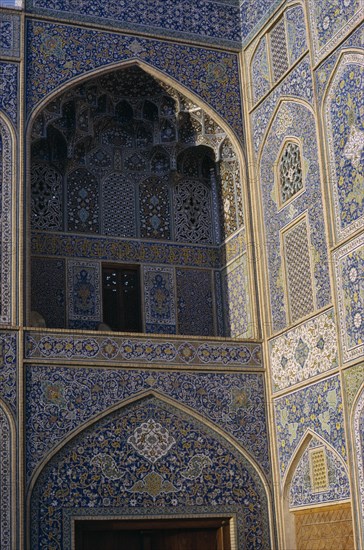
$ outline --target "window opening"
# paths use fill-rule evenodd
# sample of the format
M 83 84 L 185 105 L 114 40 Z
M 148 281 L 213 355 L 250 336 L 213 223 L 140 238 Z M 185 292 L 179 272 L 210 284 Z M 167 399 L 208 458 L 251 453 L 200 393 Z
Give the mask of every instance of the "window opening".
M 140 283 L 139 268 L 135 266 L 128 267 L 112 266 L 105 265 L 102 270 L 103 292 L 103 321 L 113 330 L 127 332 L 142 332 L 141 321 L 140 294 Z

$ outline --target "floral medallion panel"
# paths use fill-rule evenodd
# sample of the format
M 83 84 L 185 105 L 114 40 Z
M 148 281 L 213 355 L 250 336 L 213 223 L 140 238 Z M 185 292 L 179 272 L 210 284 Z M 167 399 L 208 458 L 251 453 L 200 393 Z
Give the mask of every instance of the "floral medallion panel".
M 362 357 L 364 346 L 364 281 L 363 277 L 364 267 L 364 233 L 344 246 L 336 250 L 333 254 L 336 282 L 338 310 L 342 355 L 342 359 L 344 363 Z
M 144 32 L 151 35 L 175 37 L 227 46 L 239 46 L 240 40 L 240 23 L 238 2 L 234 0 L 175 0 L 171 2 L 164 2 L 152 3 L 147 0 L 141 0 L 137 3 L 132 0 L 116 3 L 112 1 L 103 2 L 99 0 L 95 1 L 91 4 L 87 2 L 79 2 L 75 3 L 70 0 L 27 0 L 27 6 L 33 13 L 71 20 L 83 21 L 116 27 L 120 27 L 124 30 L 131 31 Z
M 143 266 L 144 292 L 144 300 L 146 331 L 148 333 L 161 333 L 176 334 L 176 300 L 175 295 L 174 272 L 174 268 L 147 266 Z
M 18 120 L 18 65 L 14 63 L 4 62 L 0 62 L 0 111 L 6 114 L 15 126 L 17 126 Z
M 237 54 L 211 49 L 125 35 L 108 33 L 77 27 L 37 21 L 28 21 L 27 26 L 28 55 L 27 64 L 28 113 L 50 93 L 77 76 L 81 76 L 100 68 L 112 67 L 117 63 L 133 60 L 150 66 L 180 83 L 215 110 L 233 129 L 240 140 L 244 134 L 242 119 L 238 58 Z
M 68 309 L 68 316 L 69 324 L 72 328 L 87 329 L 95 329 L 101 321 L 100 271 L 100 267 L 99 263 L 90 261 L 86 262 L 73 260 L 68 260 L 67 265 L 67 287 Z
M 294 301 L 294 311 L 290 311 L 292 319 L 297 320 L 312 310 L 312 306 L 319 309 L 329 304 L 331 300 L 331 294 L 322 202 L 319 196 L 320 173 L 317 152 L 315 121 L 313 114 L 304 105 L 289 101 L 284 101 L 278 110 L 265 140 L 260 163 L 260 174 L 267 246 L 271 308 L 273 325 L 273 331 L 284 329 L 288 322 L 285 302 L 288 298 L 285 295 L 284 269 L 281 251 L 280 234 L 290 237 L 290 247 L 285 246 L 287 270 L 299 260 L 301 252 L 299 242 L 305 242 L 304 252 L 307 269 L 305 273 L 306 288 L 311 288 L 311 302 L 307 304 L 307 296 L 291 292 L 289 299 Z M 287 134 L 301 145 L 300 164 L 302 168 L 302 189 L 281 205 L 279 179 L 278 162 Z M 295 280 L 298 289 L 295 277 L 302 267 L 293 270 L 288 278 L 289 291 L 292 289 L 291 280 Z M 298 218 L 299 221 L 291 227 L 289 233 L 285 228 Z M 304 228 L 304 236 L 300 230 L 296 238 L 293 229 Z M 306 221 L 299 218 L 306 211 Z
M 178 334 L 184 334 L 206 336 L 213 336 L 215 332 L 214 329 L 214 313 L 212 283 L 212 272 L 208 270 L 176 269 L 177 300 L 178 322 Z
M 247 255 L 243 254 L 241 257 L 230 264 L 223 273 L 223 279 L 226 309 L 225 307 L 225 325 L 228 335 L 234 338 L 238 337 L 243 338 L 247 338 L 252 337 L 253 332 L 251 310 L 251 300 L 249 284 L 249 278 L 247 260 Z
M 13 540 L 13 525 L 14 519 L 12 516 L 14 493 L 14 485 L 12 477 L 12 454 L 14 450 L 12 447 L 12 441 L 11 426 L 8 418 L 0 403 L 0 511 L 0 546 L 2 550 L 11 550 L 15 544 Z
M 328 152 L 330 167 L 330 179 L 333 196 L 334 215 L 336 234 L 338 240 L 345 238 L 363 226 L 364 220 L 364 195 L 363 190 L 364 168 L 364 115 L 363 111 L 364 91 L 364 56 L 358 53 L 344 54 L 340 64 L 330 85 L 325 103 L 325 112 Z
M 317 2 L 314 0 L 308 0 L 308 14 L 309 14 L 314 47 L 314 60 L 316 64 L 319 61 L 339 44 L 341 41 L 363 19 L 364 9 L 361 0 L 328 0 L 324 2 Z
M 4 12 L 0 10 L 0 56 L 14 57 L 18 57 L 20 52 L 20 17 L 16 15 Z
M 31 310 L 38 313 L 44 318 L 46 327 L 57 328 L 64 328 L 66 315 L 66 273 L 65 260 L 50 258 L 41 258 L 33 257 L 31 261 L 31 276 L 32 280 L 31 289 Z
M 42 471 L 33 490 L 31 506 L 31 538 L 33 548 L 50 548 L 50 543 L 66 550 L 70 550 L 70 522 L 64 522 L 65 511 L 78 515 L 85 507 L 90 513 L 111 517 L 122 512 L 130 516 L 139 511 L 147 515 L 167 512 L 171 514 L 184 510 L 185 514 L 222 512 L 227 506 L 237 512 L 237 535 L 240 547 L 256 550 L 268 550 L 271 546 L 269 535 L 268 502 L 265 488 L 256 471 L 240 452 L 222 437 L 195 418 L 155 398 L 150 397 L 118 410 L 87 428 L 63 447 L 51 460 Z
M 85 367 L 29 366 L 27 371 L 27 471 L 29 479 L 37 465 L 44 459 L 47 454 L 67 436 L 99 414 L 123 401 L 150 391 L 171 398 L 189 408 L 215 424 L 238 441 L 256 461 L 269 477 L 270 473 L 265 406 L 264 383 L 262 373 L 215 373 L 166 371 L 151 369 L 146 370 Z
M 350 499 L 350 487 L 347 467 L 338 455 L 316 438 L 313 438 L 304 452 L 296 468 L 292 479 L 290 483 L 289 496 L 289 508 L 297 508 L 303 506 L 322 505 L 339 501 Z
M 17 397 L 17 351 L 18 347 L 17 342 L 17 336 L 15 333 L 7 332 L 0 332 L 0 398 L 6 403 L 15 416 L 16 413 Z
M 69 232 L 94 233 L 99 233 L 100 224 L 99 201 L 99 185 L 97 180 L 93 173 L 86 169 L 82 168 L 78 168 L 70 173 L 67 178 L 67 228 Z
M 353 421 L 353 430 L 356 459 L 359 499 L 359 503 L 361 514 L 360 513 L 361 519 L 362 529 L 364 529 L 364 457 L 364 390 L 363 388 L 356 405 Z
M 171 209 L 168 181 L 167 177 L 160 178 L 156 177 L 152 177 L 145 180 L 140 184 L 139 189 L 140 219 L 140 235 L 142 238 L 171 239 L 171 217 L 170 213 Z
M 346 462 L 347 456 L 344 429 L 343 406 L 341 396 L 340 380 L 338 376 L 334 376 L 274 400 L 275 418 L 276 431 L 278 446 L 280 475 L 283 479 L 295 452 L 308 430 L 316 433 L 337 451 L 338 455 Z
M 331 309 L 315 317 L 293 329 L 270 341 L 270 355 L 273 391 L 282 390 L 322 373 L 338 367 L 338 357 L 336 327 L 333 309 Z
M 13 180 L 14 176 L 13 169 L 13 144 L 9 128 L 0 115 L 0 324 L 10 325 L 12 321 L 12 274 L 13 248 L 12 225 L 13 195 L 14 197 Z

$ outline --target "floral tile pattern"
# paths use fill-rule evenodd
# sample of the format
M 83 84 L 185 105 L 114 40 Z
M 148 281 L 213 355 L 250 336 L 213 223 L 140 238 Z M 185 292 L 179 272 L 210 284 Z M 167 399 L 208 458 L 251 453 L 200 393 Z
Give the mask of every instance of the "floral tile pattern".
M 240 32 L 239 9 L 237 0 L 178 0 L 153 3 L 146 0 L 142 0 L 136 3 L 132 0 L 128 0 L 122 3 L 106 2 L 95 0 L 91 3 L 86 1 L 79 1 L 75 4 L 72 0 L 29 0 L 28 7 L 34 12 L 60 18 L 73 19 L 110 25 L 114 27 L 120 27 L 125 30 L 145 31 L 150 34 L 173 36 L 224 45 L 238 45 L 240 41 Z
M 363 529 L 364 527 L 364 457 L 364 390 L 362 390 L 354 414 L 353 431 L 355 442 L 356 463 L 359 492 L 361 515 L 361 521 Z
M 0 393 L 1 399 L 3 399 L 10 408 L 14 414 L 16 414 L 17 394 L 17 352 L 18 348 L 17 341 L 17 335 L 14 333 L 4 332 L 0 332 Z
M 343 374 L 345 394 L 346 394 L 346 399 L 349 412 L 352 407 L 357 396 L 359 390 L 364 382 L 364 363 L 363 363 L 344 370 Z
M 162 329 L 169 328 L 171 334 L 176 333 L 176 309 L 175 296 L 174 273 L 173 268 L 144 266 L 143 270 L 144 288 L 144 296 L 146 323 L 146 332 L 155 332 L 158 328 Z
M 1 298 L 0 303 L 0 324 L 11 324 L 12 320 L 12 271 L 13 247 L 14 237 L 12 233 L 13 185 L 14 174 L 13 163 L 13 144 L 10 129 L 0 116 L 0 294 Z M 0 96 L 0 109 L 1 107 L 1 94 Z
M 322 447 L 322 443 L 318 439 L 313 438 L 299 461 L 290 485 L 289 500 L 289 504 L 290 508 L 296 508 L 302 506 L 307 506 L 321 504 L 332 503 L 350 498 L 350 487 L 348 473 L 346 465 L 326 446 L 324 446 L 324 451 L 326 455 L 328 482 L 328 487 L 323 490 L 316 490 L 312 488 L 312 482 L 310 468 L 310 450 L 318 447 Z
M 261 480 L 249 462 L 222 437 L 199 421 L 177 409 L 154 398 L 147 398 L 136 404 L 132 404 L 105 417 L 70 441 L 46 466 L 38 479 L 32 495 L 32 546 L 42 548 L 55 543 L 66 550 L 71 549 L 68 545 L 70 522 L 63 522 L 63 511 L 71 509 L 87 508 L 89 514 L 97 510 L 108 516 L 121 508 L 130 515 L 136 510 L 143 510 L 146 515 L 157 508 L 160 513 L 168 508 L 169 514 L 187 507 L 190 513 L 220 512 L 228 506 L 239 508 L 237 520 L 237 534 L 240 547 L 256 550 L 270 549 L 267 496 Z M 139 445 L 135 449 L 135 433 L 152 422 L 169 435 L 170 444 L 165 447 L 165 452 L 154 455 L 155 460 L 151 461 L 141 453 Z M 193 467 L 197 459 L 199 466 Z
M 0 55 L 4 55 L 10 57 L 18 57 L 20 52 L 20 17 L 16 15 L 7 13 L 0 11 Z
M 237 54 L 233 54 L 184 45 L 166 43 L 156 40 L 105 33 L 78 27 L 59 25 L 37 21 L 28 21 L 27 34 L 28 45 L 28 96 L 27 100 L 28 112 L 50 93 L 76 76 L 84 75 L 95 69 L 130 60 L 139 60 L 174 79 L 199 97 L 213 108 L 232 128 L 240 141 L 244 133 L 242 121 L 238 58 Z M 57 66 L 57 71 L 52 70 L 52 66 Z
M 101 322 L 100 285 L 100 269 L 98 263 L 70 260 L 67 262 L 68 288 L 68 315 L 70 321 L 95 321 Z
M 363 337 L 364 331 L 364 281 L 363 277 L 364 267 L 364 233 L 358 237 L 342 247 L 338 249 L 333 253 L 336 281 L 338 308 L 339 322 L 342 353 L 342 358 L 344 363 L 362 356 L 364 345 L 364 341 Z
M 235 438 L 256 460 L 268 476 L 270 471 L 265 413 L 263 377 L 261 373 L 254 374 L 234 373 L 229 374 L 215 373 L 170 372 L 154 370 L 129 370 L 117 369 L 45 366 L 33 366 L 27 368 L 27 450 L 28 464 L 27 469 L 29 477 L 37 465 L 46 455 L 53 448 L 75 429 L 102 412 L 126 399 L 149 390 L 156 391 L 185 405 L 211 421 Z
M 278 337 L 270 340 L 270 356 L 273 387 L 274 391 L 285 389 L 314 376 L 338 367 L 338 356 L 335 317 L 332 309 L 319 315 Z
M 211 271 L 204 270 L 176 269 L 177 292 L 178 300 L 177 306 L 178 312 L 178 330 L 179 334 L 184 334 L 210 336 L 214 335 L 213 295 L 212 286 Z
M 308 0 L 308 14 L 309 14 L 314 45 L 314 59 L 316 63 L 338 44 L 347 33 L 354 28 L 356 24 L 362 21 L 364 10 L 361 0 L 328 0 L 319 3 L 314 0 Z
M 364 56 L 358 53 L 344 54 L 330 85 L 325 103 L 325 117 L 327 133 L 328 152 L 330 167 L 330 180 L 333 194 L 334 212 L 337 239 L 340 240 L 348 236 L 363 226 L 364 214 L 363 180 L 364 176 L 364 116 L 363 107 L 364 70 L 363 68 Z
M 344 431 L 343 407 L 341 396 L 340 380 L 338 376 L 334 376 L 280 398 L 274 399 L 275 418 L 280 472 L 283 479 L 293 455 L 302 438 L 308 429 L 315 432 L 330 444 L 346 462 L 347 456 Z
M 227 333 L 234 338 L 248 338 L 252 336 L 253 329 L 252 324 L 251 308 L 249 292 L 248 267 L 246 253 L 236 260 L 223 272 L 224 288 L 227 306 L 225 314 L 225 325 L 227 329 Z
M 17 100 L 18 96 L 18 66 L 14 63 L 4 62 L 0 62 L 0 110 L 6 114 L 16 127 L 17 126 L 18 118 L 18 104 Z

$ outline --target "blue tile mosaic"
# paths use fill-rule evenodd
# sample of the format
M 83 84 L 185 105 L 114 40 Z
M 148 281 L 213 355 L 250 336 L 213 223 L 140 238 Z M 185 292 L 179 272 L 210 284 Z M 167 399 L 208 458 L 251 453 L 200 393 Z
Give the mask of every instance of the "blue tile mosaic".
M 81 76 L 99 68 L 114 67 L 124 61 L 137 60 L 152 67 L 175 80 L 213 108 L 232 127 L 240 141 L 243 135 L 238 58 L 237 54 L 154 40 L 100 32 L 83 28 L 36 21 L 28 21 L 27 30 L 28 53 L 27 62 L 27 99 L 28 113 L 50 93 L 77 76 Z
M 0 62 L 0 110 L 6 114 L 15 126 L 17 126 L 18 118 L 18 65 L 14 64 L 15 63 Z
M 203 417 L 211 421 L 235 438 L 251 455 L 268 475 L 270 471 L 265 410 L 264 382 L 262 374 L 233 373 L 229 374 L 219 373 L 166 372 L 148 369 L 144 370 L 124 369 L 42 366 L 27 367 L 27 438 L 28 478 L 43 458 L 72 431 L 102 412 L 126 399 L 146 391 L 155 391 L 175 400 L 199 413 Z M 113 348 L 111 343 L 107 349 Z
M 0 11 L 0 56 L 2 55 L 10 57 L 18 57 L 20 52 L 20 17 L 16 15 Z
M 15 542 L 13 538 L 14 532 L 13 526 L 15 521 L 13 504 L 15 499 L 12 489 L 14 485 L 12 477 L 13 464 L 12 455 L 12 431 L 8 416 L 0 403 L 0 431 L 1 435 L 0 442 L 1 469 L 0 486 L 1 529 L 0 536 L 0 543 L 2 550 L 10 550 L 15 547 Z
M 315 122 L 314 116 L 304 105 L 288 101 L 282 103 L 275 117 L 264 144 L 260 165 L 260 177 L 262 188 L 262 193 L 266 232 L 270 286 L 270 293 L 273 327 L 273 331 L 283 329 L 287 323 L 285 308 L 282 266 L 282 259 L 280 251 L 280 231 L 287 225 L 304 212 L 308 211 L 308 221 L 310 229 L 310 239 L 309 252 L 314 272 L 314 283 L 316 290 L 316 307 L 321 308 L 330 303 L 331 295 L 328 268 L 328 261 L 323 214 L 322 200 L 317 191 L 317 184 L 320 180 L 320 174 L 318 161 Z M 304 180 L 305 191 L 294 198 L 282 208 L 280 204 L 277 178 L 274 168 L 278 160 L 279 154 L 286 135 L 297 138 L 302 144 L 303 163 L 307 168 Z
M 16 414 L 17 396 L 17 337 L 15 333 L 4 332 L 0 332 L 0 397 L 10 408 L 14 414 Z
M 242 36 L 244 44 L 248 43 L 251 38 L 253 38 L 254 34 L 259 31 L 259 30 L 284 0 L 240 0 L 241 7 L 240 11 L 242 23 Z
M 335 502 L 350 499 L 350 487 L 347 467 L 337 455 L 327 446 L 323 447 L 321 442 L 317 439 L 313 438 L 304 452 L 296 468 L 290 484 L 289 497 L 289 504 L 290 508 L 295 508 L 303 506 L 321 505 Z M 313 487 L 310 469 L 310 450 L 319 448 L 323 449 L 326 456 L 327 472 L 328 483 L 325 489 L 318 490 Z
M 53 0 L 30 0 L 27 7 L 34 13 L 72 20 L 92 22 L 138 32 L 145 32 L 151 34 L 171 36 L 229 46 L 238 46 L 240 42 L 240 31 L 239 8 L 237 0 L 165 0 L 158 3 L 141 0 L 137 3 L 132 0 L 126 0 L 122 2 L 95 0 L 91 1 Z
M 173 268 L 145 266 L 143 268 L 144 305 L 145 311 L 146 333 L 156 333 L 163 332 L 169 334 L 176 334 L 176 300 L 175 295 L 174 272 Z
M 12 233 L 13 198 L 14 196 L 14 159 L 13 142 L 9 126 L 0 116 L 0 298 L 0 324 L 10 325 L 12 321 L 13 301 L 12 290 L 13 286 L 12 277 L 12 269 L 14 252 L 13 247 L 14 237 Z
M 79 516 L 81 510 L 87 508 L 88 514 L 99 513 L 109 517 L 122 509 L 129 515 L 143 510 L 148 515 L 168 509 L 168 513 L 189 509 L 189 514 L 221 512 L 226 506 L 234 507 L 237 512 L 237 534 L 240 547 L 255 550 L 269 550 L 271 546 L 269 534 L 268 501 L 263 483 L 250 463 L 221 436 L 193 417 L 154 398 L 148 398 L 114 412 L 87 429 L 69 442 L 46 466 L 38 479 L 32 495 L 32 547 L 37 548 L 50 548 L 50 544 L 70 550 L 71 522 L 64 522 L 63 513 L 64 509 L 71 509 Z
M 295 451 L 308 430 L 315 432 L 332 446 L 345 462 L 347 457 L 344 429 L 343 407 L 341 393 L 340 380 L 338 376 L 333 376 L 310 386 L 274 400 L 275 419 L 280 471 L 282 478 L 286 472 Z

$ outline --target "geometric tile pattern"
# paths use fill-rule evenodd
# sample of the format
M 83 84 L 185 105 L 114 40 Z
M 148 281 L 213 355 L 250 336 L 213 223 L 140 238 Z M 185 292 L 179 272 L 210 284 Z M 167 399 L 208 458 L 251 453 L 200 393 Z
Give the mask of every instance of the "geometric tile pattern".
M 269 80 L 269 70 L 266 39 L 264 36 L 259 43 L 258 47 L 256 49 L 251 65 L 251 74 L 253 90 L 253 100 L 255 104 L 263 95 L 265 95 L 269 90 L 270 85 Z
M 225 303 L 227 306 L 225 313 L 225 324 L 228 335 L 233 338 L 247 338 L 251 337 L 252 331 L 252 323 L 248 273 L 247 258 L 246 254 L 244 254 L 227 267 L 223 274 L 225 297 Z
M 12 141 L 10 131 L 6 124 L 0 116 L 0 324 L 10 324 L 12 320 L 12 300 L 11 296 L 12 284 L 12 261 L 13 257 L 12 244 L 13 239 L 12 234 L 13 186 L 13 158 Z
M 342 359 L 344 363 L 361 357 L 364 349 L 364 279 L 363 275 L 364 271 L 364 233 L 342 247 L 336 250 L 333 254 L 336 282 L 339 321 L 342 355 Z
M 238 59 L 238 54 L 178 44 L 172 44 L 156 40 L 102 32 L 83 28 L 36 21 L 28 21 L 27 32 L 29 46 L 28 51 L 27 92 L 28 112 L 51 92 L 70 79 L 112 62 L 140 59 L 177 81 L 206 102 L 227 121 L 240 139 L 243 134 Z M 86 53 L 82 56 L 78 54 L 81 50 Z M 52 67 L 56 65 L 56 72 Z
M 62 217 L 63 197 L 63 185 L 62 176 L 56 168 L 45 163 L 33 163 L 31 170 L 31 180 L 32 218 L 31 222 L 34 229 L 39 230 L 47 230 L 60 231 L 64 230 Z
M 253 457 L 267 475 L 270 476 L 270 468 L 264 400 L 265 400 L 263 373 L 185 372 L 144 369 L 123 369 L 119 367 L 112 369 L 89 367 L 61 367 L 53 365 L 27 366 L 27 463 L 28 480 L 34 469 L 52 449 L 74 430 L 82 426 L 94 417 L 119 404 L 146 391 L 153 391 L 172 399 L 191 409 L 229 434 Z
M 283 233 L 285 263 L 286 267 L 287 287 L 290 317 L 292 323 L 310 313 L 314 310 L 314 306 L 312 284 L 312 269 L 310 263 L 310 258 L 308 240 L 307 221 L 304 219 Z
M 136 237 L 136 228 L 135 189 L 134 182 L 118 173 L 115 173 L 108 176 L 104 181 L 102 187 L 102 196 L 101 200 L 102 210 L 102 234 L 106 235 L 126 237 Z M 120 197 L 122 197 L 123 203 L 123 216 L 120 215 Z
M 74 513 L 87 508 L 88 514 L 94 513 L 109 517 L 121 508 L 130 515 L 141 509 L 145 515 L 160 513 L 168 509 L 169 513 L 188 508 L 190 514 L 220 513 L 226 505 L 239 509 L 237 516 L 237 536 L 239 547 L 255 550 L 267 550 L 271 548 L 266 490 L 255 469 L 230 443 L 200 421 L 174 407 L 155 398 L 150 397 L 118 410 L 98 421 L 69 442 L 45 467 L 38 479 L 32 495 L 32 548 L 50 548 L 56 539 L 59 548 L 70 550 L 69 546 L 71 522 L 63 522 L 63 509 L 72 508 Z M 143 453 L 136 443 L 136 433 L 143 427 L 152 424 L 159 430 L 153 438 L 169 435 L 169 441 L 163 452 L 159 449 L 153 461 L 145 454 L 148 435 L 142 445 Z M 205 465 L 198 476 L 186 476 L 192 460 L 203 455 Z
M 338 455 L 326 446 L 322 446 L 322 443 L 318 439 L 313 438 L 303 454 L 296 468 L 292 479 L 290 483 L 289 498 L 289 506 L 294 508 L 302 506 L 307 506 L 344 500 L 350 498 L 350 488 L 347 468 Z M 310 454 L 312 459 L 315 452 L 320 452 L 325 460 L 324 465 L 325 471 L 322 481 L 328 484 L 326 488 L 314 489 L 315 485 L 312 478 L 312 470 L 310 467 Z
M 276 430 L 278 446 L 280 474 L 283 479 L 294 453 L 306 431 L 309 429 L 315 432 L 335 449 L 340 457 L 346 461 L 346 448 L 344 430 L 343 407 L 341 397 L 340 381 L 338 376 L 336 375 L 280 398 L 274 400 Z
M 214 335 L 213 305 L 212 284 L 212 272 L 208 270 L 177 269 L 176 273 L 178 320 L 178 334 L 184 334 L 210 336 Z
M 273 387 L 273 392 L 284 389 L 322 373 L 338 367 L 338 358 L 336 328 L 333 309 L 331 309 L 303 323 L 297 327 L 270 341 L 270 357 Z
M 13 57 L 18 57 L 20 50 L 20 17 L 15 15 L 3 12 L 0 12 L 0 55 L 3 55 Z
M 101 322 L 100 284 L 100 267 L 99 263 L 90 261 L 86 262 L 72 260 L 68 260 L 67 265 L 67 297 L 68 317 L 69 321 L 96 321 Z
M 314 47 L 313 52 L 314 60 L 315 64 L 331 50 L 355 27 L 357 23 L 363 20 L 364 9 L 361 0 L 328 0 L 318 3 L 314 0 L 308 0 L 308 11 Z
M 0 403 L 0 462 L 1 466 L 0 475 L 0 508 L 1 512 L 0 517 L 0 546 L 2 550 L 10 550 L 15 547 L 12 538 L 13 530 L 12 526 L 15 518 L 12 518 L 13 500 L 15 493 L 12 489 L 13 482 L 12 477 L 12 455 L 14 451 L 12 448 L 11 427 L 7 416 Z
M 153 34 L 183 38 L 224 45 L 234 44 L 239 47 L 240 39 L 240 20 L 238 3 L 233 0 L 174 0 L 174 2 L 155 2 L 151 3 L 147 0 L 140 0 L 137 4 L 132 0 L 127 0 L 121 3 L 103 2 L 96 2 L 92 6 L 85 2 L 79 2 L 75 3 L 70 0 L 31 0 L 26 4 L 36 13 L 61 18 L 81 20 L 116 27 L 120 27 L 125 30 L 145 31 L 149 34 Z
M 69 174 L 67 180 L 67 227 L 68 231 L 72 232 L 99 233 L 99 187 L 98 182 L 93 173 L 80 167 Z
M 0 62 L 0 111 L 2 111 L 8 116 L 15 126 L 17 126 L 18 116 L 18 65 L 14 63 L 4 62 Z
M 212 226 L 211 213 L 212 209 L 211 198 L 211 192 L 203 183 L 195 179 L 184 179 L 175 186 L 174 191 L 175 229 L 175 241 L 192 243 L 197 242 L 210 244 L 212 241 Z
M 262 367 L 261 351 L 261 344 L 245 342 L 202 340 L 196 338 L 192 340 L 170 337 L 154 339 L 147 337 L 125 337 L 113 335 L 112 339 L 107 336 L 89 336 L 80 334 L 72 335 L 32 332 L 26 335 L 25 353 L 27 358 L 42 359 L 54 359 L 87 363 L 105 362 L 128 363 L 147 365 L 159 364 L 163 365 L 176 366 L 180 369 L 197 365 L 199 369 L 215 367 L 226 369 L 230 367 L 237 368 L 257 368 Z
M 292 319 L 297 319 L 313 310 L 315 306 L 321 309 L 331 302 L 330 280 L 328 268 L 327 249 L 321 197 L 317 190 L 320 179 L 316 142 L 315 120 L 312 114 L 305 106 L 292 101 L 283 101 L 276 114 L 265 140 L 260 163 L 260 177 L 267 246 L 270 294 L 273 326 L 273 331 L 282 330 L 287 324 L 284 296 L 285 283 L 280 248 L 279 231 L 284 238 L 286 227 L 305 213 L 307 221 L 299 221 L 286 235 L 285 241 L 289 241 L 289 248 L 286 252 L 290 304 Z M 281 206 L 278 193 L 278 188 L 273 168 L 277 161 L 286 135 L 299 140 L 300 144 L 302 166 L 304 167 L 304 190 L 294 196 L 292 200 Z M 305 264 L 307 270 L 298 278 L 297 274 Z M 300 289 L 303 283 L 308 293 L 302 295 Z M 312 303 L 314 294 L 316 299 L 316 304 Z M 295 263 L 299 257 L 299 265 Z M 313 276 L 311 281 L 311 268 Z
M 339 240 L 346 237 L 363 226 L 364 216 L 363 180 L 364 176 L 364 123 L 363 103 L 364 71 L 363 66 L 364 56 L 357 53 L 344 55 L 330 84 L 325 102 L 325 126 L 327 134 L 331 190 L 332 188 L 336 235 Z
M 300 151 L 298 144 L 291 142 L 287 142 L 280 158 L 279 165 L 279 173 L 281 197 L 281 202 L 284 203 L 297 193 L 303 186 L 302 175 L 302 171 Z
M 159 332 L 176 333 L 176 312 L 174 280 L 174 268 L 147 266 L 143 266 L 144 292 L 144 304 L 146 328 L 146 332 Z
M 288 67 L 288 59 L 286 38 L 285 31 L 285 23 L 284 18 L 281 18 L 277 24 L 274 27 L 270 33 L 270 44 L 273 73 L 274 82 L 280 79 L 281 76 L 287 71 Z
M 42 315 L 45 320 L 46 327 L 61 328 L 65 328 L 65 289 L 66 281 L 65 260 L 60 259 L 31 257 L 31 310 L 37 312 Z
M 357 475 L 359 498 L 359 504 L 361 512 L 359 515 L 361 518 L 362 529 L 364 529 L 364 389 L 363 389 L 357 402 L 354 414 L 352 431 L 354 438 L 354 444 L 356 457 Z
M 352 512 L 350 503 L 344 503 L 336 506 L 329 506 L 322 508 L 307 510 L 303 512 L 295 512 L 296 537 L 297 547 L 301 550 L 331 550 L 336 547 L 341 550 L 354 550 L 354 538 L 352 518 Z
M 170 204 L 169 191 L 166 178 L 161 179 L 154 176 L 143 181 L 139 187 L 139 197 L 141 221 L 141 238 L 170 239 Z
M 16 414 L 17 398 L 17 352 L 18 348 L 17 341 L 17 336 L 15 333 L 7 332 L 0 332 L 0 398 L 5 402 L 15 415 Z

